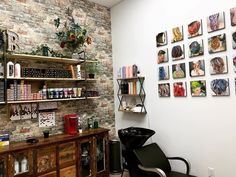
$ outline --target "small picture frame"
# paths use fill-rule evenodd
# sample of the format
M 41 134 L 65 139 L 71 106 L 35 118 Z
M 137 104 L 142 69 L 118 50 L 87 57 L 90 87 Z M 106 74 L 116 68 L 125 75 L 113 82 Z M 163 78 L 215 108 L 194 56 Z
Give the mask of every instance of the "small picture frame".
M 170 97 L 170 84 L 168 83 L 164 83 L 162 84 L 158 84 L 158 89 L 159 97 Z
M 186 97 L 187 95 L 186 82 L 174 82 L 173 85 L 173 93 L 174 97 Z
M 21 106 L 18 104 L 11 104 L 9 108 L 10 110 L 9 109 L 10 115 L 10 120 L 15 121 L 16 120 L 20 120 L 21 118 Z
M 179 27 L 172 28 L 172 34 L 171 32 L 172 36 L 171 39 L 171 43 L 173 43 L 181 41 L 184 39 L 183 30 L 183 26 L 177 26 Z
M 205 64 L 204 60 L 196 60 L 198 61 L 193 61 L 189 62 L 189 69 L 190 77 L 195 77 L 204 76 L 205 74 Z
M 205 55 L 204 54 L 203 40 L 194 40 L 196 41 L 192 41 L 189 45 L 189 56 L 190 58 L 193 57 Z
M 211 81 L 211 86 L 212 96 L 229 96 L 230 94 L 229 84 L 229 80 L 228 78 L 226 79 L 215 79 Z
M 161 49 L 157 51 L 157 64 L 160 64 L 168 62 L 169 58 L 168 60 L 168 48 L 164 48 L 166 49 Z
M 230 10 L 230 16 L 231 26 L 236 26 L 236 7 L 232 8 Z
M 172 65 L 172 73 L 173 79 L 185 78 L 186 76 L 186 74 L 185 63 L 180 63 Z
M 158 71 L 159 81 L 165 80 L 169 80 L 169 66 L 160 66 L 159 68 L 158 66 Z
M 217 12 L 219 13 L 215 13 L 207 17 L 207 27 L 208 33 L 209 33 L 220 30 L 225 28 L 225 21 L 224 12 Z
M 21 104 L 21 119 L 31 119 L 32 115 L 32 113 L 31 104 Z
M 180 60 L 185 58 L 184 49 L 184 44 L 180 44 L 182 45 L 176 45 L 172 47 L 171 53 L 172 59 L 173 61 Z
M 196 37 L 202 35 L 202 20 L 195 20 L 188 24 L 188 38 L 191 38 Z
M 233 31 L 232 34 L 232 48 L 235 49 L 236 49 L 236 31 Z
M 213 75 L 220 74 L 224 74 L 228 73 L 228 69 L 227 56 L 222 56 L 220 57 L 215 57 L 211 59 L 210 60 L 210 74 Z
M 165 32 L 161 32 L 156 35 L 156 47 L 160 47 L 161 46 L 167 45 L 167 31 L 163 31 Z
M 205 97 L 206 95 L 206 81 L 204 80 L 198 80 L 196 81 L 192 81 L 190 82 L 191 92 L 192 97 Z
M 236 74 L 236 54 L 234 54 L 233 57 L 233 69 Z
M 46 127 L 55 126 L 55 112 L 39 112 L 39 120 L 38 118 L 39 123 L 39 127 Z
M 218 35 L 208 38 L 208 50 L 210 54 L 214 53 L 223 52 L 221 51 L 226 51 L 226 37 L 225 33 Z

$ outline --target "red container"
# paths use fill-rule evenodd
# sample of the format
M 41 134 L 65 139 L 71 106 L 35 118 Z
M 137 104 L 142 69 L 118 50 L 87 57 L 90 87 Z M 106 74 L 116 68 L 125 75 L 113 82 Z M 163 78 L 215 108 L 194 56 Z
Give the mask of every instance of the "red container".
M 69 114 L 64 116 L 65 129 L 65 133 L 71 134 L 72 135 L 77 134 L 78 126 L 78 116 L 75 114 Z

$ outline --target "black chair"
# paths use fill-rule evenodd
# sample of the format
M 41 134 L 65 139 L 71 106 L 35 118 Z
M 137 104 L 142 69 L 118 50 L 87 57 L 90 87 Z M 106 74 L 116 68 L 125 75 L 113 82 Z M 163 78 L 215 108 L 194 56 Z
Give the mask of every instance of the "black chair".
M 137 166 L 141 169 L 143 176 L 144 177 L 149 177 L 147 176 L 156 177 L 194 177 L 196 176 L 189 175 L 190 171 L 190 166 L 189 162 L 185 159 L 180 157 L 166 157 L 162 150 L 160 148 L 156 143 L 152 143 L 150 144 L 134 150 L 134 153 L 137 158 L 139 165 Z M 183 161 L 186 165 L 186 172 L 185 174 L 177 172 L 171 170 L 171 166 L 170 165 L 169 160 L 179 160 Z

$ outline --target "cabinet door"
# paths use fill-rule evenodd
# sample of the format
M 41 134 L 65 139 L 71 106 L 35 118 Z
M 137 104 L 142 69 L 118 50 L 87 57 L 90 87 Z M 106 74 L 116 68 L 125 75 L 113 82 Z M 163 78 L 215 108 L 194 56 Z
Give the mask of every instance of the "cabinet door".
M 8 176 L 7 173 L 7 167 L 6 169 L 7 163 L 7 157 L 5 156 L 0 156 L 0 177 L 7 177 Z
M 49 146 L 51 147 L 37 149 L 37 173 L 40 175 L 56 170 L 56 147 L 54 146 Z
M 71 166 L 66 168 L 60 169 L 60 177 L 76 177 L 76 166 L 74 165 L 75 166 Z
M 63 168 L 68 166 L 75 165 L 76 163 L 76 146 L 75 142 L 70 142 L 68 143 L 64 143 L 59 145 L 59 162 L 60 168 Z
M 96 135 L 96 146 L 95 144 L 96 152 L 96 176 L 108 176 L 108 138 L 107 134 Z
M 93 140 L 92 138 L 89 138 L 79 141 L 78 146 L 80 147 L 78 148 L 79 154 L 78 152 L 79 156 L 78 160 L 79 166 L 79 176 L 82 177 L 88 177 L 93 176 L 94 170 L 94 160 L 92 158 L 94 157 L 93 146 Z
M 9 164 L 8 168 L 9 177 L 25 177 L 32 176 L 33 172 L 33 168 L 32 164 L 33 160 L 33 152 L 31 150 L 18 152 L 14 153 L 11 153 L 9 156 Z

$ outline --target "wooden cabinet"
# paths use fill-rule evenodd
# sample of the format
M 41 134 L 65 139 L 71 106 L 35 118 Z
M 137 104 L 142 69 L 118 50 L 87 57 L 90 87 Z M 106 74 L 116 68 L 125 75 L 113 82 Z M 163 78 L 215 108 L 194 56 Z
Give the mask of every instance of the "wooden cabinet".
M 46 139 L 40 138 L 38 143 L 34 144 L 28 144 L 24 142 L 15 143 L 0 149 L 0 177 L 108 177 L 109 175 L 108 143 L 108 129 L 98 128 L 84 131 L 84 132 L 73 136 L 65 134 L 52 136 Z

